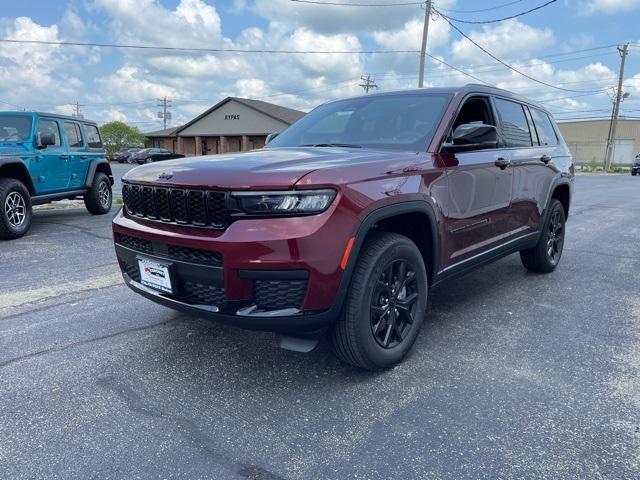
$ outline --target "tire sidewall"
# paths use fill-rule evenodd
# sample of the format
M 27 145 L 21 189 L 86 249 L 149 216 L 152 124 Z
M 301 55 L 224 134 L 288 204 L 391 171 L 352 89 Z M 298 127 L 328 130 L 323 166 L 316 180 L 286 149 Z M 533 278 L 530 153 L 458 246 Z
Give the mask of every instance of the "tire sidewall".
M 566 238 L 566 219 L 563 206 L 558 200 L 554 200 L 551 205 L 543 227 L 543 231 L 540 248 L 546 262 L 551 269 L 555 269 L 559 264 L 563 254 L 565 238 Z M 556 210 L 558 210 L 561 216 L 562 222 L 562 242 L 561 247 L 557 261 L 554 264 L 547 254 L 547 244 L 549 236 L 549 227 L 552 217 Z
M 3 223 L 6 230 L 15 238 L 21 237 L 29 230 L 32 220 L 32 204 L 30 195 L 26 187 L 20 181 L 16 180 L 12 182 L 12 184 L 0 197 L 0 218 Z M 5 212 L 5 202 L 7 197 L 14 192 L 19 193 L 25 201 L 26 211 L 25 220 L 20 227 L 16 227 L 11 224 Z
M 400 362 L 410 350 L 419 332 L 424 319 L 427 300 L 428 282 L 423 260 L 417 247 L 408 241 L 399 242 L 380 252 L 372 267 L 361 273 L 367 275 L 364 293 L 359 299 L 354 299 L 357 306 L 358 317 L 357 326 L 357 334 L 362 341 L 361 345 L 365 352 L 367 358 L 371 359 L 378 368 L 386 368 Z M 380 275 L 389 263 L 398 259 L 408 260 L 416 273 L 416 279 L 418 286 L 423 292 L 417 301 L 416 310 L 416 317 L 408 336 L 397 346 L 387 349 L 381 347 L 375 339 L 371 328 L 370 307 L 375 284 Z

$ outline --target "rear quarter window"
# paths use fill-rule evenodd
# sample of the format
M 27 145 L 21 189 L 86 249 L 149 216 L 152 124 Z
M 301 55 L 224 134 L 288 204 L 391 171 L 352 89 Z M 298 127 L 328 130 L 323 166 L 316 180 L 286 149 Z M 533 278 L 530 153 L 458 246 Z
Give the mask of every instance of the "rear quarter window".
M 530 112 L 531 112 L 541 145 L 549 146 L 558 145 L 558 139 L 551 120 L 547 114 L 535 108 L 530 108 Z
M 87 143 L 90 148 L 102 148 L 102 142 L 100 134 L 98 129 L 96 125 L 83 124 L 83 128 Z

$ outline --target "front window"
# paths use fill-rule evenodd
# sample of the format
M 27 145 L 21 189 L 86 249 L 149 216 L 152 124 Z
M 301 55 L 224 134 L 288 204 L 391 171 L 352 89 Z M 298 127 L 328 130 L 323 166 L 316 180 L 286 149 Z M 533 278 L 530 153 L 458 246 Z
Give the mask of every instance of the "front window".
M 452 96 L 441 94 L 407 94 L 364 97 L 339 101 L 323 105 L 315 109 L 271 141 L 268 147 L 329 146 L 346 146 L 394 149 L 416 151 L 425 151 Z
M 32 125 L 32 121 L 31 117 L 22 115 L 2 115 L 0 118 L 0 142 L 22 142 L 26 141 L 30 138 Z

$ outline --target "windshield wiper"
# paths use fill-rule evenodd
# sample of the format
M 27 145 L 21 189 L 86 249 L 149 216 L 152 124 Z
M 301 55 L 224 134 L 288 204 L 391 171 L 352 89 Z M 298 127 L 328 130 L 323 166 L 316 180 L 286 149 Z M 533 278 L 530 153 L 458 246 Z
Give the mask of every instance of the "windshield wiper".
M 355 144 L 339 143 L 320 143 L 316 144 L 308 144 L 302 145 L 300 146 L 307 147 L 334 147 L 355 148 L 362 148 L 362 146 L 360 145 Z

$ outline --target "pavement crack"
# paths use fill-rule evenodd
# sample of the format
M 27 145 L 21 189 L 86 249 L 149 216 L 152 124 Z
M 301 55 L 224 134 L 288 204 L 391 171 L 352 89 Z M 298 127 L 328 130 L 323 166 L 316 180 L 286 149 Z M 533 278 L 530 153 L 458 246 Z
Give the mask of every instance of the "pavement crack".
M 3 368 L 13 364 L 25 361 L 52 353 L 56 353 L 81 346 L 109 339 L 155 328 L 173 323 L 185 317 L 172 318 L 172 319 L 157 323 L 129 329 L 110 334 L 92 338 L 79 341 L 56 347 L 41 350 L 0 362 L 0 368 Z
M 75 225 L 62 222 L 44 221 L 39 221 L 36 223 L 43 224 L 47 224 L 63 226 L 76 229 L 85 234 L 98 239 L 113 241 L 112 236 L 106 236 L 97 234 L 93 232 L 89 229 Z
M 153 408 L 145 404 L 140 395 L 129 385 L 112 376 L 104 376 L 96 379 L 96 384 L 113 392 L 125 403 L 129 410 L 135 413 L 165 421 L 174 424 L 188 440 L 204 452 L 219 465 L 229 470 L 242 478 L 252 480 L 285 480 L 284 478 L 255 465 L 247 465 L 237 462 L 218 451 L 214 446 L 214 442 L 198 425 L 194 420 Z

